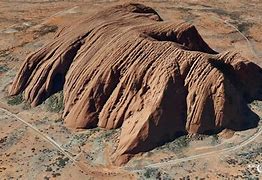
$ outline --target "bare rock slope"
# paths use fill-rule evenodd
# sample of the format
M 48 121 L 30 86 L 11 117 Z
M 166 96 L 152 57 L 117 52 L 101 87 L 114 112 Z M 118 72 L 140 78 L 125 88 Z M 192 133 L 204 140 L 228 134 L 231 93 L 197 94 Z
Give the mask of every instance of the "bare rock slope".
M 119 144 L 115 154 L 117 164 L 126 163 L 133 154 L 149 150 L 163 143 L 171 140 L 182 133 L 206 133 L 215 132 L 225 128 L 239 130 L 255 126 L 258 120 L 257 116 L 248 108 L 247 103 L 256 99 L 262 99 L 262 71 L 260 67 L 237 54 L 228 52 L 218 53 L 211 49 L 203 40 L 194 26 L 186 23 L 176 23 L 163 21 L 156 11 L 149 7 L 139 4 L 123 4 L 103 10 L 93 16 L 82 19 L 77 22 L 72 22 L 72 26 L 62 28 L 48 44 L 28 57 L 21 67 L 10 89 L 10 95 L 15 95 L 24 91 L 25 99 L 31 102 L 32 106 L 38 105 L 51 95 L 58 91 L 63 90 L 65 107 L 63 115 L 67 126 L 75 128 L 90 128 L 98 126 L 107 129 L 122 128 Z

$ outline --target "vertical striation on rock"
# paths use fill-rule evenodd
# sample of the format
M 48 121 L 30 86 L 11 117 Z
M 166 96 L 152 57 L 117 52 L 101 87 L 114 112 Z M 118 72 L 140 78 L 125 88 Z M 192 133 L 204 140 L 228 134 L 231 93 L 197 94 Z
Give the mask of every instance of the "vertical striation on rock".
M 26 100 L 30 101 L 32 106 L 37 106 L 54 93 L 63 90 L 65 107 L 63 114 L 66 125 L 73 128 L 90 128 L 98 126 L 107 129 L 122 128 L 119 145 L 115 154 L 116 164 L 122 164 L 128 161 L 134 154 L 149 150 L 165 142 L 170 141 L 182 133 L 206 133 L 215 132 L 225 128 L 239 130 L 255 126 L 258 120 L 257 116 L 248 108 L 247 103 L 256 99 L 262 99 L 262 71 L 259 66 L 245 59 L 238 54 L 228 52 L 220 53 L 213 51 L 202 38 L 194 26 L 183 22 L 177 23 L 163 21 L 156 11 L 149 7 L 139 4 L 123 4 L 103 10 L 92 16 L 74 23 L 71 27 L 63 28 L 50 43 L 28 56 L 15 78 L 9 93 L 13 95 L 24 92 Z M 254 119 L 251 123 L 250 116 Z

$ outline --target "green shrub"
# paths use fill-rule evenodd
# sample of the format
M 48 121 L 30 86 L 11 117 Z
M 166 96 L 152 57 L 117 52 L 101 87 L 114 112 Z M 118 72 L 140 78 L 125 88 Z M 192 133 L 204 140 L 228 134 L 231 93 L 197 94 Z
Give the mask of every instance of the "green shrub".
M 23 98 L 22 94 L 19 94 L 15 96 L 11 96 L 8 100 L 7 103 L 10 105 L 18 105 L 22 103 L 23 102 Z
M 28 102 L 24 102 L 22 109 L 25 110 L 29 110 L 31 107 L 30 103 Z
M 2 67 L 0 64 L 0 73 L 3 73 L 8 71 L 10 69 L 8 67 L 4 65 Z
M 49 97 L 46 101 L 47 110 L 51 112 L 58 112 L 56 113 L 60 112 L 64 109 L 63 96 L 63 92 L 61 91 Z
M 118 130 L 116 129 L 109 129 L 111 130 L 106 130 L 101 134 L 100 138 L 107 141 L 110 140 L 111 140 L 112 136 L 118 132 Z
M 187 136 L 182 136 L 178 138 L 171 142 L 164 145 L 168 150 L 176 152 L 180 152 L 180 150 L 186 147 L 188 147 L 190 140 Z
M 149 179 L 152 178 L 156 177 L 157 172 L 158 173 L 157 169 L 153 168 L 146 168 L 144 174 L 143 174 L 145 178 Z
M 220 142 L 219 138 L 217 134 L 215 134 L 211 136 L 212 140 L 211 138 L 211 145 L 215 145 L 219 143 L 220 143 Z

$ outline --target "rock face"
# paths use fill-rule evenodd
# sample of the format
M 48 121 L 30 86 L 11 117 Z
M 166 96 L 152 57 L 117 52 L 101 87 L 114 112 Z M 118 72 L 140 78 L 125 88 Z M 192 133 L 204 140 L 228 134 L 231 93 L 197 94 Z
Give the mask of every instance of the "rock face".
M 71 27 L 62 28 L 51 42 L 27 58 L 15 78 L 10 91 L 10 95 L 15 95 L 24 91 L 25 99 L 31 102 L 32 106 L 38 105 L 51 95 L 63 89 L 65 106 L 63 116 L 67 126 L 75 128 L 90 128 L 98 126 L 107 129 L 122 128 L 119 144 L 115 156 L 117 165 L 127 162 L 132 155 L 149 150 L 165 142 L 172 140 L 182 133 L 210 133 L 218 131 L 224 128 L 239 130 L 255 126 L 258 120 L 257 116 L 248 108 L 247 103 L 256 99 L 262 99 L 262 71 L 260 67 L 237 54 L 228 52 L 218 53 L 211 49 L 203 40 L 194 26 L 186 23 L 176 23 L 163 21 L 156 11 L 149 7 L 139 4 L 125 4 L 106 9 L 81 21 L 72 23 Z

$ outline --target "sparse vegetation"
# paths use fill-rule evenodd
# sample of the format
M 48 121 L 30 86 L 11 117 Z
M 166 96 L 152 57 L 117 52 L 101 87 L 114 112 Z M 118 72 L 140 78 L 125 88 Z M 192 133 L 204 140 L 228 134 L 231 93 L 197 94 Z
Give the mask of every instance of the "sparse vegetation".
M 53 121 L 56 123 L 59 123 L 63 122 L 63 118 L 59 118 Z
M 216 145 L 216 144 L 220 143 L 220 142 L 219 138 L 217 134 L 215 134 L 211 136 L 211 145 Z
M 63 92 L 61 91 L 51 96 L 46 100 L 47 110 L 51 112 L 57 112 L 57 113 L 62 111 L 64 109 L 63 98 Z
M 47 176 L 46 177 L 45 175 L 44 180 L 49 180 L 51 178 Z
M 22 103 L 23 102 L 23 98 L 22 94 L 19 94 L 15 96 L 11 96 L 8 100 L 7 103 L 10 105 L 18 105 Z
M 58 28 L 58 26 L 54 25 L 42 25 L 44 26 L 40 27 L 40 29 L 35 31 L 35 37 L 33 38 L 37 38 L 39 37 L 47 34 L 50 33 L 56 32 Z
M 239 22 L 236 24 L 239 31 L 243 33 L 248 33 L 249 29 L 255 24 L 248 22 Z
M 146 168 L 144 174 L 143 174 L 145 178 L 149 179 L 150 178 L 157 178 L 155 177 L 159 174 L 156 173 L 158 173 L 157 169 L 153 168 Z
M 61 157 L 57 158 L 58 162 L 57 160 L 57 164 L 59 167 L 63 167 L 62 168 L 68 163 L 69 159 L 68 157 L 63 158 Z
M 0 65 L 0 73 L 3 73 L 8 71 L 10 69 L 8 67 L 4 65 Z
M 9 55 L 9 51 L 7 50 L 0 50 L 0 57 L 5 57 Z
M 61 175 L 60 173 L 52 173 L 52 175 L 54 178 L 58 176 L 62 176 Z
M 172 178 L 165 172 L 163 172 L 156 168 L 145 168 L 143 173 L 141 174 L 140 175 L 140 179 L 156 179 L 171 180 Z
M 29 110 L 31 108 L 30 103 L 26 101 L 27 102 L 24 102 L 22 109 L 25 110 Z
M 51 172 L 52 170 L 52 168 L 51 167 L 47 167 L 46 170 L 47 172 Z
M 116 129 L 110 129 L 112 130 L 107 130 L 100 136 L 101 138 L 102 139 L 106 141 L 110 139 L 114 134 L 118 132 L 118 130 Z
M 67 144 L 63 145 L 64 148 L 69 149 L 75 146 L 82 147 L 80 146 L 84 146 L 87 140 L 91 134 L 92 133 L 86 133 L 88 134 L 84 133 L 86 134 L 76 134 L 72 135 L 70 139 Z
M 171 142 L 167 143 L 160 147 L 156 148 L 158 150 L 168 149 L 168 150 L 176 152 L 181 150 L 183 148 L 187 147 L 189 145 L 190 139 L 190 138 L 186 136 L 182 136 L 178 138 Z

